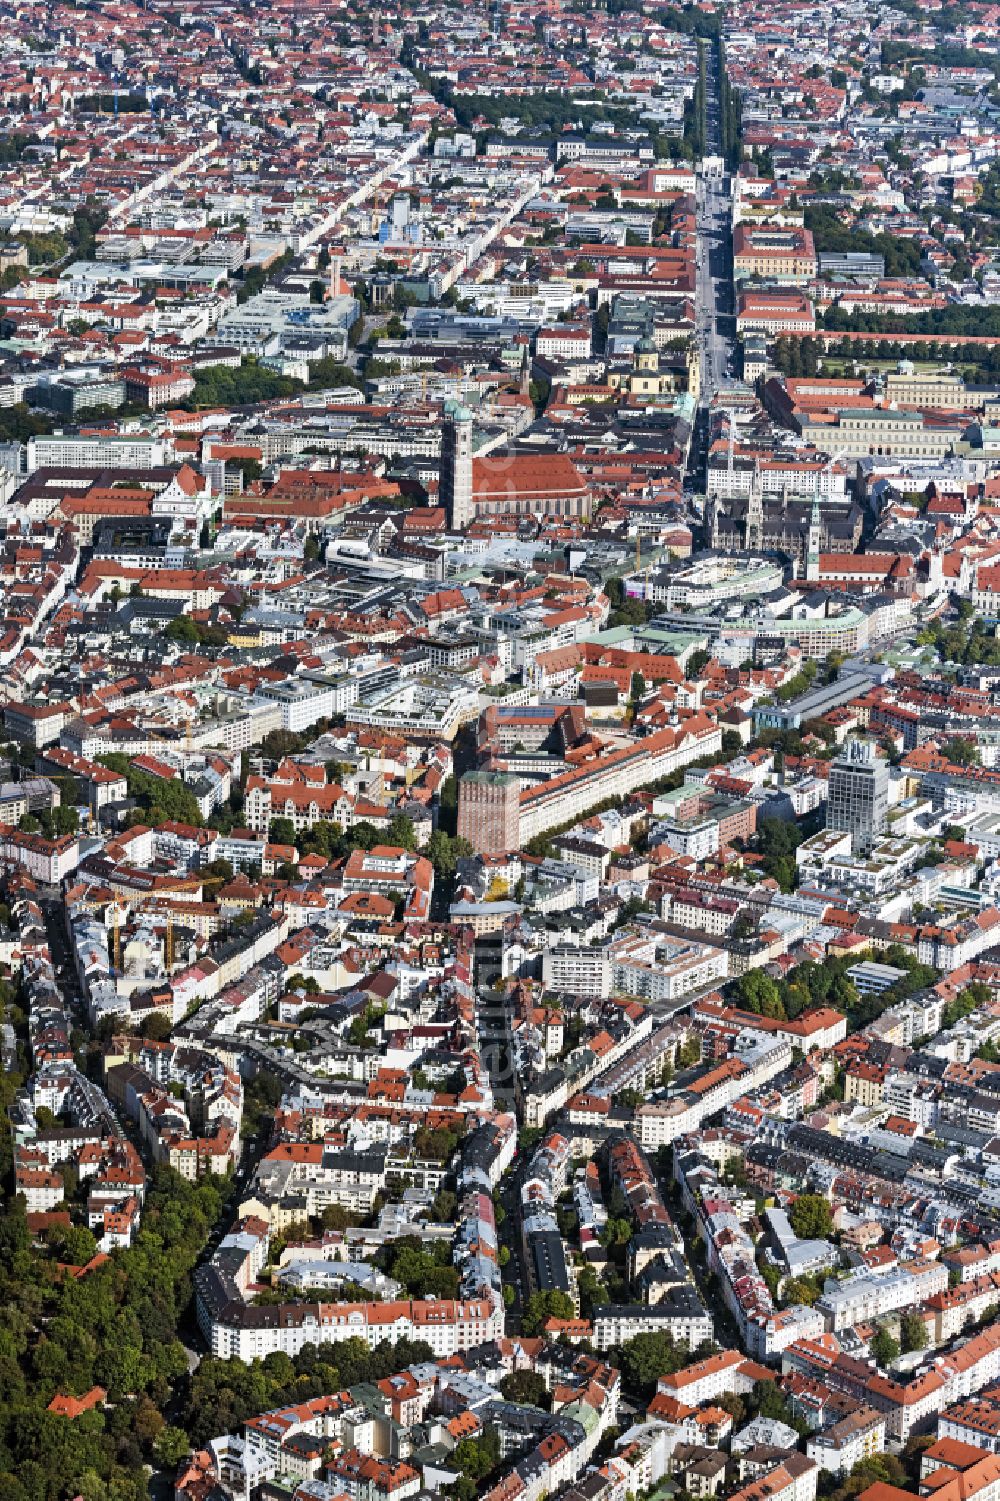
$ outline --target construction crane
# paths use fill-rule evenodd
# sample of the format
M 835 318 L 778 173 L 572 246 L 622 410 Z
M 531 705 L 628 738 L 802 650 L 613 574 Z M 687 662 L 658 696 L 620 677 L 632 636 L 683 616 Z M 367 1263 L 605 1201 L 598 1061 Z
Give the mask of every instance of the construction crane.
M 173 968 L 175 953 L 175 942 L 174 919 L 172 907 L 168 904 L 165 909 L 166 925 L 164 951 L 165 967 L 168 974 Z M 185 880 L 179 878 L 176 882 L 160 888 L 159 895 L 169 897 L 169 893 L 174 893 L 184 890 L 187 884 Z
M 840 448 L 828 461 L 817 478 L 815 489 L 818 496 L 820 492 L 822 478 L 831 475 L 834 468 L 843 458 L 847 456 L 847 448 Z
M 121 974 L 122 970 L 121 955 L 121 910 L 116 899 L 111 908 L 112 922 L 113 959 L 113 967 L 116 975 Z

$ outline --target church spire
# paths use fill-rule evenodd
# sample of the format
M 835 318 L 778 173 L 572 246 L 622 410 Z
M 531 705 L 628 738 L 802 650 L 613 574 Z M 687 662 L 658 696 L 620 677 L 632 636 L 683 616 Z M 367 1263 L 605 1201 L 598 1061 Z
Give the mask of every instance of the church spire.
M 814 492 L 807 539 L 806 560 L 806 579 L 810 582 L 818 581 L 820 574 L 820 552 L 822 537 L 822 522 L 819 504 L 819 494 Z

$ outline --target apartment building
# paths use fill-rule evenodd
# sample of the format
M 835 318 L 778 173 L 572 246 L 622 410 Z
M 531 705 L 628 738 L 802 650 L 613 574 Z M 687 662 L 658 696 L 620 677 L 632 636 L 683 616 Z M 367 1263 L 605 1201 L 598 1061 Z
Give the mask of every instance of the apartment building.
M 611 994 L 612 966 L 609 954 L 603 949 L 567 944 L 559 944 L 545 949 L 542 958 L 542 976 L 545 989 L 597 999 L 605 999 Z
M 817 1463 L 806 1456 L 792 1452 L 778 1466 L 746 1485 L 731 1497 L 731 1501 L 815 1501 L 819 1471 Z
M 725 950 L 705 944 L 672 939 L 663 933 L 624 937 L 610 946 L 611 982 L 614 991 L 652 1001 L 672 1001 L 725 978 L 728 972 L 728 956 Z
M 657 1386 L 657 1394 L 667 1395 L 690 1407 L 698 1407 L 717 1400 L 721 1395 L 741 1395 L 750 1392 L 763 1373 L 761 1369 L 736 1350 L 725 1350 L 693 1364 L 676 1373 L 660 1377 Z
M 721 728 L 704 714 L 693 713 L 677 727 L 660 730 L 623 749 L 603 752 L 574 770 L 565 772 L 522 792 L 519 801 L 519 838 L 512 847 L 552 828 L 580 817 L 598 804 L 614 797 L 622 797 L 706 754 L 715 754 L 721 750 Z
M 858 1462 L 884 1451 L 886 1438 L 885 1416 L 871 1407 L 863 1406 L 830 1426 L 809 1436 L 806 1445 L 806 1455 L 815 1461 L 820 1469 L 841 1477 L 849 1474 Z
M 405 1340 L 425 1340 L 436 1358 L 441 1359 L 503 1336 L 503 1307 L 488 1300 L 443 1300 L 335 1304 L 298 1304 L 257 1306 L 226 1298 L 221 1307 L 213 1307 L 209 1278 L 199 1280 L 199 1321 L 213 1354 L 223 1358 L 262 1359 L 275 1350 L 295 1357 L 305 1344 L 335 1344 L 350 1339 L 362 1339 L 371 1349 Z
M 665 1300 L 655 1304 L 601 1305 L 595 1310 L 593 1321 L 593 1336 L 596 1349 L 602 1352 L 643 1334 L 656 1332 L 667 1333 L 674 1342 L 693 1350 L 702 1342 L 713 1338 L 714 1328 L 712 1319 L 693 1287 L 686 1284 L 672 1286 Z
M 862 1271 L 849 1276 L 841 1282 L 827 1285 L 815 1307 L 823 1314 L 828 1330 L 833 1332 L 862 1323 L 879 1319 L 900 1309 L 914 1306 L 945 1290 L 948 1284 L 948 1272 L 941 1262 L 910 1262 L 883 1273 Z

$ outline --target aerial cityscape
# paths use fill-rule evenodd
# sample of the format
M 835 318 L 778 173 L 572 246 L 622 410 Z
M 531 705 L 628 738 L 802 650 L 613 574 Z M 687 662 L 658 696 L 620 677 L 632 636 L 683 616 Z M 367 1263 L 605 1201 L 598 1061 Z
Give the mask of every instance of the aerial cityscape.
M 422 7 L 347 0 L 0 0 L 0 1501 L 1000 1501 L 1000 4 L 995 0 L 447 0 Z

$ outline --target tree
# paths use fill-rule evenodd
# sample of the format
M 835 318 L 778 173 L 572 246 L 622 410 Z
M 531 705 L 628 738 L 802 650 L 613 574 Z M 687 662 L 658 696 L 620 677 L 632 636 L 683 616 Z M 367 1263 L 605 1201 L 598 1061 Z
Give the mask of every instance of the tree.
M 456 777 L 452 775 L 445 779 L 441 787 L 439 797 L 438 820 L 437 828 L 453 837 L 456 832 L 458 797 L 458 786 Z
M 909 1353 L 926 1349 L 929 1342 L 929 1338 L 925 1321 L 920 1315 L 914 1312 L 909 1312 L 902 1315 L 900 1322 L 900 1336 L 901 1348 L 904 1353 Z
M 126 777 L 129 793 L 142 807 L 137 820 L 155 826 L 172 819 L 200 828 L 204 822 L 196 797 L 189 787 L 179 778 L 169 780 L 158 777 L 134 767 L 130 758 L 122 753 L 113 753 L 99 758 L 100 762 Z
M 293 1361 L 280 1354 L 249 1364 L 239 1360 L 206 1357 L 192 1376 L 180 1421 L 194 1446 L 201 1446 L 223 1425 L 227 1430 L 241 1426 L 246 1419 L 267 1408 L 391 1376 L 414 1362 L 433 1358 L 426 1341 L 386 1343 L 371 1351 L 365 1341 L 354 1337 L 335 1346 L 306 1344 Z
M 48 1243 L 59 1259 L 67 1264 L 77 1266 L 86 1266 L 96 1252 L 97 1243 L 93 1234 L 85 1225 L 74 1224 L 55 1227 L 48 1235 Z M 52 1325 L 50 1332 L 56 1327 Z
M 481 1482 L 477 1482 L 469 1475 L 462 1473 L 448 1486 L 443 1489 L 443 1494 L 451 1501 L 476 1501 L 482 1488 Z
M 170 1019 L 161 1012 L 153 1012 L 143 1018 L 140 1029 L 142 1036 L 153 1041 L 165 1041 L 169 1038 L 172 1028 Z
M 755 1384 L 748 1404 L 753 1410 L 753 1415 L 787 1423 L 794 1427 L 791 1410 L 787 1398 L 775 1381 L 762 1380 Z
M 480 1488 L 476 1481 L 469 1476 L 461 1473 L 452 1484 L 445 1489 L 445 1494 L 449 1497 L 449 1501 L 476 1501 Z
M 596 1309 L 611 1301 L 607 1285 L 599 1279 L 593 1267 L 586 1265 L 579 1270 L 578 1281 L 582 1315 L 587 1318 L 592 1318 Z
M 945 742 L 944 753 L 953 764 L 961 766 L 970 766 L 979 762 L 979 750 L 975 741 L 967 737 L 954 737 Z
M 631 1238 L 632 1230 L 631 1220 L 624 1214 L 618 1215 L 610 1214 L 603 1228 L 599 1234 L 599 1238 L 602 1244 L 613 1247 L 626 1245 Z
M 245 1140 L 251 1139 L 257 1132 L 265 1119 L 272 1117 L 280 1104 L 282 1096 L 282 1085 L 275 1075 L 262 1070 L 255 1075 L 246 1088 L 244 1095 L 243 1129 L 241 1133 Z
M 54 839 L 61 836 L 76 834 L 79 830 L 79 820 L 76 807 L 68 804 L 62 804 L 41 810 L 37 816 L 41 832 L 47 838 Z
M 164 632 L 166 638 L 176 643 L 196 645 L 200 643 L 200 635 L 197 624 L 189 615 L 180 614 L 170 621 Z
M 734 985 L 734 991 L 739 1003 L 755 1013 L 777 1020 L 784 1020 L 786 1014 L 777 982 L 761 970 L 750 970 L 739 978 Z
M 90 1232 L 78 1224 L 55 1230 L 44 1247 L 31 1244 L 22 1207 L 9 1203 L 0 1212 L 0 1241 L 6 1315 L 0 1338 L 0 1440 L 3 1495 L 22 1501 L 54 1501 L 63 1491 L 95 1501 L 146 1501 L 146 1464 L 155 1460 L 162 1440 L 160 1462 L 174 1464 L 188 1449 L 187 1434 L 162 1436 L 166 1425 L 159 1409 L 187 1369 L 185 1352 L 177 1337 L 178 1322 L 191 1296 L 191 1275 L 223 1206 L 222 1184 L 213 1178 L 190 1184 L 164 1166 L 150 1172 L 142 1223 L 133 1245 L 116 1250 L 82 1279 L 57 1275 L 57 1260 L 80 1266 L 91 1260 L 95 1242 Z M 78 1395 L 97 1383 L 107 1389 L 111 1401 L 104 1410 L 85 1413 L 72 1423 L 46 1410 L 56 1390 Z
M 413 852 L 416 847 L 416 839 L 414 825 L 412 819 L 404 814 L 396 813 L 390 821 L 386 833 L 386 843 L 392 846 L 400 847 L 409 852 Z
M 522 1329 L 525 1334 L 532 1335 L 540 1333 L 548 1319 L 573 1319 L 575 1312 L 573 1301 L 568 1294 L 558 1290 L 533 1292 L 525 1303 L 522 1318 Z
M 685 1068 L 692 1067 L 700 1061 L 702 1052 L 701 1041 L 697 1035 L 692 1035 L 677 1049 L 676 1058 L 676 1063 L 679 1068 Z
M 761 864 L 765 874 L 777 881 L 782 890 L 786 892 L 793 891 L 797 883 L 798 875 L 794 852 L 804 836 L 798 826 L 783 820 L 771 818 L 762 820 L 757 829 L 757 843 L 763 857 Z
M 433 831 L 423 851 L 434 868 L 436 881 L 447 884 L 456 874 L 458 860 L 470 856 L 473 852 L 471 844 L 463 838 L 449 835 L 439 828 Z
M 341 1231 L 345 1231 L 353 1226 L 355 1222 L 354 1218 L 348 1210 L 342 1205 L 329 1205 L 324 1208 L 321 1214 L 320 1221 L 323 1228 Z
M 882 1324 L 870 1342 L 870 1351 L 880 1367 L 889 1367 L 900 1355 L 900 1344 L 887 1328 Z
M 464 1475 L 475 1482 L 483 1480 L 499 1464 L 500 1454 L 499 1435 L 491 1428 L 487 1426 L 479 1436 L 462 1439 L 456 1446 L 453 1452 L 452 1459 L 461 1469 Z
M 369 1044 L 369 1034 L 384 1013 L 382 1009 L 367 1003 L 363 1011 L 354 1017 L 347 1030 L 347 1040 L 354 1046 L 362 1048 Z
M 667 1333 L 650 1332 L 638 1335 L 621 1346 L 621 1365 L 624 1378 L 629 1388 L 644 1394 L 652 1392 L 661 1376 L 677 1373 L 688 1361 L 687 1349 L 676 1344 Z
M 153 1447 L 166 1427 L 165 1421 L 153 1402 L 148 1398 L 144 1397 L 139 1400 L 134 1411 L 132 1427 L 134 1435 L 140 1440 L 145 1448 Z
M 783 1301 L 790 1305 L 797 1305 L 812 1306 L 823 1293 L 822 1278 L 806 1274 L 800 1276 L 787 1279 L 782 1289 L 782 1295 Z
M 378 843 L 384 842 L 381 830 L 367 820 L 362 820 L 352 826 L 349 838 L 349 848 L 354 849 L 370 850 Z
M 882 1483 L 899 1489 L 908 1487 L 908 1478 L 903 1465 L 898 1457 L 887 1452 L 868 1456 L 857 1461 L 853 1466 L 845 1488 L 848 1495 L 855 1496 L 872 1485 Z
M 437 1192 L 431 1207 L 431 1219 L 437 1223 L 447 1223 L 453 1220 L 458 1203 L 456 1194 L 450 1190 L 442 1188 Z
M 735 1394 L 726 1392 L 720 1395 L 714 1399 L 714 1404 L 720 1407 L 731 1415 L 733 1419 L 733 1427 L 736 1431 L 745 1424 L 747 1415 L 746 1405 L 743 1399 Z
M 973 981 L 953 1000 L 945 1006 L 942 1016 L 942 1027 L 946 1029 L 954 1026 L 957 1022 L 970 1015 L 993 998 L 988 986 L 982 982 Z
M 829 1237 L 833 1230 L 833 1221 L 831 1208 L 827 1199 L 821 1195 L 813 1194 L 803 1194 L 796 1199 L 789 1212 L 789 1221 L 797 1237 L 801 1239 L 824 1239 Z
M 190 1444 L 186 1433 L 179 1427 L 169 1425 L 162 1428 L 155 1442 L 156 1457 L 162 1465 L 172 1470 L 186 1457 L 190 1449 Z
M 506 1399 L 511 1402 L 538 1407 L 546 1407 L 548 1403 L 548 1394 L 544 1379 L 534 1370 L 519 1370 L 507 1374 L 501 1381 L 500 1389 Z

